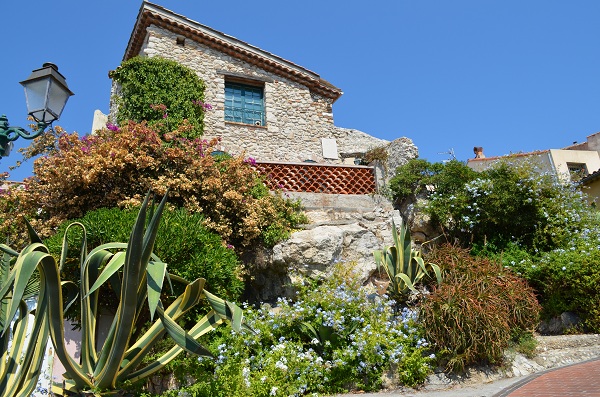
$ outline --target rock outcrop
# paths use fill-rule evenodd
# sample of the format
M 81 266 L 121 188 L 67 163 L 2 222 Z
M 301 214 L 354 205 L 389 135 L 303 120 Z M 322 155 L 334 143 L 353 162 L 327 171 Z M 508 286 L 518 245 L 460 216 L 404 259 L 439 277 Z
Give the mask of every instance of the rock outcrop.
M 295 193 L 294 197 L 301 199 L 311 223 L 305 226 L 303 230 L 293 233 L 291 238 L 277 245 L 267 252 L 263 252 L 255 262 L 256 269 L 250 284 L 252 298 L 261 301 L 272 301 L 281 296 L 289 296 L 295 294 L 291 284 L 308 279 L 317 279 L 328 276 L 336 263 L 352 263 L 360 280 L 365 284 L 377 269 L 373 256 L 373 251 L 392 244 L 391 231 L 392 218 L 398 224 L 400 223 L 399 212 L 394 209 L 390 201 L 379 195 L 368 196 L 364 195 L 332 195 L 301 193 Z

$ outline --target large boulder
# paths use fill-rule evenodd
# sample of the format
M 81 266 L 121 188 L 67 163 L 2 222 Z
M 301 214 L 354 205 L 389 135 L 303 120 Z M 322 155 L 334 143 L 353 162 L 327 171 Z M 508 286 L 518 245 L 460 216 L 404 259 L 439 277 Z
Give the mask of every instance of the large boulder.
M 388 156 L 385 169 L 387 169 L 386 181 L 388 181 L 394 174 L 397 167 L 406 163 L 411 159 L 417 158 L 419 154 L 418 149 L 410 138 L 402 137 L 390 142 L 387 147 Z
M 313 229 L 300 231 L 293 234 L 291 238 L 277 245 L 273 249 L 273 256 L 272 261 L 274 265 L 286 265 L 296 268 L 299 272 L 311 277 L 314 274 L 319 275 L 335 262 L 340 260 L 343 246 L 344 237 L 344 233 L 342 229 L 336 226 L 320 226 Z

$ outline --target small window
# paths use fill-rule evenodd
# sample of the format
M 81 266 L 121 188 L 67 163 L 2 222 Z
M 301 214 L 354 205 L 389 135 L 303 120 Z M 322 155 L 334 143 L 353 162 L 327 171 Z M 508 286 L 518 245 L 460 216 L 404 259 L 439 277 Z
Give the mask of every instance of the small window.
M 585 163 L 567 163 L 567 165 L 570 175 L 571 181 L 576 182 L 588 175 L 587 168 Z
M 265 113 L 263 87 L 248 85 L 235 82 L 225 82 L 225 120 L 228 121 L 261 126 L 265 125 Z

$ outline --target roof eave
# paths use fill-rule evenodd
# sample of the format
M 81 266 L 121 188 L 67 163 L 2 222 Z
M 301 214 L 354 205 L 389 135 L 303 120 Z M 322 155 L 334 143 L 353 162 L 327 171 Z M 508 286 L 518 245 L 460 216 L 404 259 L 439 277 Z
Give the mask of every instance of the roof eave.
M 146 30 L 150 25 L 155 25 L 173 32 L 259 67 L 265 70 L 284 77 L 306 86 L 316 93 L 331 99 L 334 103 L 343 93 L 340 89 L 323 79 L 316 73 L 254 46 L 182 16 L 155 4 L 144 1 L 139 12 L 124 55 L 123 60 L 129 59 L 139 54 L 146 36 Z

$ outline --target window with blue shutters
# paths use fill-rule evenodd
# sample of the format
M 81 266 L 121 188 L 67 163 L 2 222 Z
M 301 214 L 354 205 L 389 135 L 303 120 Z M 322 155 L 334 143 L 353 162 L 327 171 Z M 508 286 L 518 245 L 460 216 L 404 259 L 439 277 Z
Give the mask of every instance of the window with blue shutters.
M 265 118 L 264 95 L 263 87 L 248 85 L 235 82 L 225 82 L 225 121 L 264 126 L 265 124 Z

